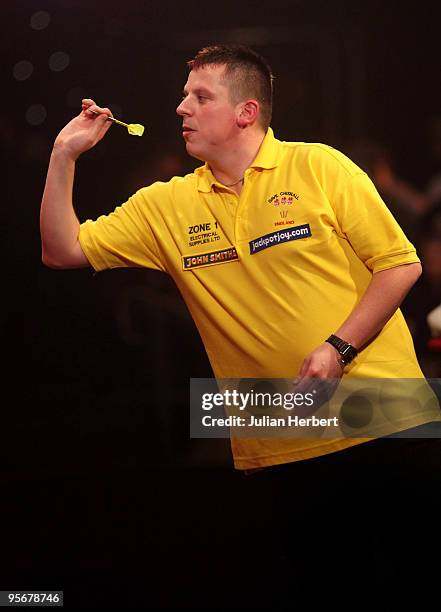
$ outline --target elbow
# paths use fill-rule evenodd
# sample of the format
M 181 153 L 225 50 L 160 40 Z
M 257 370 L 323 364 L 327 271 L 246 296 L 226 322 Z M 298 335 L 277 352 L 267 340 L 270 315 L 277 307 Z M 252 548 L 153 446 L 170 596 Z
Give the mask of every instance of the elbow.
M 407 265 L 408 270 L 409 288 L 413 286 L 417 281 L 421 275 L 422 273 L 422 267 L 421 263 L 417 262 L 418 263 L 408 264 L 408 267 Z
M 44 256 L 42 256 L 41 261 L 42 259 L 42 263 L 47 267 L 53 269 L 57 269 L 57 265 L 51 260 Z
M 53 269 L 63 269 L 64 267 L 60 262 L 51 257 L 44 251 L 42 251 L 41 262 L 47 267 Z
M 422 266 L 420 262 L 416 262 L 418 263 L 413 264 L 415 279 L 415 283 L 418 279 L 422 274 Z

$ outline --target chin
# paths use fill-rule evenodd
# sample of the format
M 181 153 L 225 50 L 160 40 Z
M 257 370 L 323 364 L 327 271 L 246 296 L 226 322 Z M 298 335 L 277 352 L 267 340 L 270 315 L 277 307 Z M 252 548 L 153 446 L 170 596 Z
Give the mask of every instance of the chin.
M 197 147 L 192 146 L 191 142 L 187 142 L 186 145 L 186 150 L 188 154 L 192 157 L 201 161 L 206 161 L 206 159 L 201 150 L 198 151 Z

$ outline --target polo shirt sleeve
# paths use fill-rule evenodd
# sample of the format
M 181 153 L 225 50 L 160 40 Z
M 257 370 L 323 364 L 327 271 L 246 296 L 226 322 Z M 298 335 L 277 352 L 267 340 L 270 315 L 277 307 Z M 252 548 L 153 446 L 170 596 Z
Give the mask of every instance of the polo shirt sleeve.
M 149 195 L 150 187 L 139 190 L 123 204 L 115 208 L 112 213 L 98 217 L 95 221 L 89 219 L 80 225 L 79 242 L 86 256 L 93 268 L 97 271 L 108 269 L 127 267 L 144 267 L 166 272 L 165 266 L 160 255 L 157 243 L 149 218 L 149 208 L 153 203 Z
M 406 264 L 415 263 L 420 261 L 413 246 L 381 198 L 374 185 L 365 172 L 361 171 L 347 177 L 343 188 L 335 198 L 334 207 L 337 220 L 341 232 L 351 245 L 357 255 L 373 273 Z

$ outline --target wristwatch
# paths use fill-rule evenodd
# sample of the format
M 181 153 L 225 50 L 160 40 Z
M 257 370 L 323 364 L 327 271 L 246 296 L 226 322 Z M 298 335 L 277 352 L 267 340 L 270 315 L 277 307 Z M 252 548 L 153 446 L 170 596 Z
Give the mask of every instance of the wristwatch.
M 332 335 L 325 341 L 329 343 L 339 352 L 342 365 L 346 365 L 352 362 L 358 353 L 358 350 L 353 346 L 335 335 Z

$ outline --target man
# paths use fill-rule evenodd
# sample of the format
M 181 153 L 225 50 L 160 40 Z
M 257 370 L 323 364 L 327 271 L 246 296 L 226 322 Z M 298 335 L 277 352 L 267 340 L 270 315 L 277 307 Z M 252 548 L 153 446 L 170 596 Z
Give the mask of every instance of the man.
M 183 136 L 188 154 L 206 163 L 191 174 L 143 188 L 110 215 L 80 224 L 71 205 L 75 163 L 79 156 L 102 139 L 111 125 L 109 109 L 98 107 L 92 99 L 83 100 L 82 111 L 57 136 L 51 157 L 41 210 L 42 257 L 45 264 L 56 269 L 92 266 L 95 270 L 120 267 L 149 267 L 172 275 L 198 326 L 216 378 L 299 378 L 339 379 L 343 377 L 384 378 L 423 378 L 399 304 L 420 275 L 421 265 L 414 249 L 378 195 L 367 175 L 339 151 L 321 144 L 287 143 L 276 140 L 270 127 L 272 104 L 272 73 L 264 59 L 244 47 L 218 46 L 204 49 L 189 63 L 190 71 L 177 112 L 182 119 Z M 234 462 L 237 469 L 248 471 L 276 465 L 306 464 L 328 457 L 349 457 L 355 445 L 368 448 L 377 442 L 343 437 L 336 439 L 232 439 Z M 439 419 L 439 410 L 435 407 L 405 411 L 391 431 L 401 431 Z M 257 483 L 275 470 L 259 470 L 249 478 Z
M 269 126 L 272 106 L 272 74 L 264 59 L 246 48 L 219 46 L 202 50 L 189 64 L 191 69 L 177 113 L 182 117 L 183 135 L 189 155 L 207 162 L 192 174 L 142 189 L 112 214 L 80 225 L 72 205 L 72 188 L 76 158 L 103 138 L 110 126 L 109 109 L 100 108 L 91 100 L 83 100 L 82 112 L 61 131 L 54 144 L 41 208 L 41 227 L 44 263 L 55 268 L 72 268 L 92 265 L 96 270 L 127 266 L 144 266 L 168 272 L 174 278 L 198 326 L 216 377 L 309 378 L 337 379 L 343 376 L 421 378 L 422 374 L 415 356 L 411 338 L 398 306 L 422 271 L 419 259 L 364 172 L 338 151 L 326 146 L 277 142 Z M 246 440 L 232 442 L 236 468 L 249 469 L 319 456 L 368 440 L 361 438 L 340 440 L 273 440 L 269 442 Z M 396 430 L 419 425 L 431 419 L 425 414 L 407 416 Z

